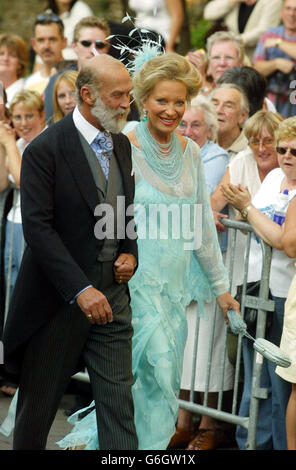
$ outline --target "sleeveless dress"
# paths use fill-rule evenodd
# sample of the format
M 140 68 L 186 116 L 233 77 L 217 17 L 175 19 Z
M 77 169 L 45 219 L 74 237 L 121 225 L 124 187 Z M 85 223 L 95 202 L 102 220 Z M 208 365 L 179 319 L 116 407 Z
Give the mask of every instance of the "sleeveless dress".
M 200 303 L 199 316 L 203 313 L 202 305 L 228 290 L 228 279 L 222 260 L 205 181 L 200 151 L 196 143 L 188 139 L 183 156 L 183 168 L 178 183 L 171 186 L 166 183 L 149 167 L 141 150 L 133 146 L 133 169 L 135 173 L 136 187 L 134 211 L 138 237 L 139 265 L 135 274 L 129 282 L 134 333 L 133 340 L 133 373 L 134 377 L 133 394 L 135 409 L 135 420 L 140 450 L 163 450 L 167 448 L 170 438 L 174 434 L 178 411 L 178 396 L 180 385 L 184 349 L 187 336 L 186 306 L 194 298 Z M 82 445 L 86 445 L 85 450 L 99 449 L 95 409 L 78 422 L 78 416 L 83 410 L 94 408 L 94 401 L 90 406 L 77 412 L 69 418 L 69 422 L 75 424 L 72 431 L 57 444 L 63 448 Z M 201 246 L 194 250 L 192 239 L 189 239 L 188 229 L 197 221 L 197 233 L 202 234 Z M 194 222 L 194 210 L 198 203 L 199 210 Z M 160 216 L 156 216 L 157 211 L 162 212 Z

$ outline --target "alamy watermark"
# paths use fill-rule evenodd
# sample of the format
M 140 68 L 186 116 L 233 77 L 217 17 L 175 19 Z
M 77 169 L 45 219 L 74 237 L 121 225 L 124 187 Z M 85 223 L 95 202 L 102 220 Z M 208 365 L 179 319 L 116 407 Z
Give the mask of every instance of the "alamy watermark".
M 184 250 L 196 250 L 201 246 L 202 240 L 202 204 L 178 204 L 174 203 L 168 204 L 161 203 L 155 204 L 132 204 L 127 207 L 125 205 L 125 196 L 117 196 L 117 203 L 116 214 L 112 205 L 106 203 L 97 205 L 94 212 L 95 217 L 101 217 L 95 225 L 94 230 L 95 237 L 100 240 L 107 239 L 123 239 L 127 238 L 131 240 L 139 239 L 160 240 L 183 240 Z M 125 225 L 126 217 L 133 217 L 135 212 L 138 223 L 137 233 L 132 219 Z

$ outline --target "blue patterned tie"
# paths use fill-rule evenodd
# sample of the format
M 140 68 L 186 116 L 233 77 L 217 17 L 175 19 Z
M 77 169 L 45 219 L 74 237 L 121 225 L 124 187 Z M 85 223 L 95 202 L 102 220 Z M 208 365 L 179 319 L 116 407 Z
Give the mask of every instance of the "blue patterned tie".
M 109 175 L 110 159 L 112 154 L 113 148 L 113 143 L 112 138 L 109 132 L 105 131 L 103 132 L 99 132 L 95 138 L 90 145 L 94 151 L 96 155 L 107 180 Z

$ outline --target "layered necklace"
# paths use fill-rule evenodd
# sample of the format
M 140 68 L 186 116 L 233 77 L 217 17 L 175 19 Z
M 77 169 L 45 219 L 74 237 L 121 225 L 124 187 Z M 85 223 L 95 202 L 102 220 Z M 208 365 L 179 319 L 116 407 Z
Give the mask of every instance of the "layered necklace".
M 141 121 L 136 127 L 135 130 L 136 136 L 140 144 L 146 160 L 151 169 L 163 180 L 170 185 L 177 184 L 182 171 L 183 163 L 182 146 L 175 132 L 172 133 L 169 143 L 163 144 L 154 139 L 149 130 L 146 122 Z

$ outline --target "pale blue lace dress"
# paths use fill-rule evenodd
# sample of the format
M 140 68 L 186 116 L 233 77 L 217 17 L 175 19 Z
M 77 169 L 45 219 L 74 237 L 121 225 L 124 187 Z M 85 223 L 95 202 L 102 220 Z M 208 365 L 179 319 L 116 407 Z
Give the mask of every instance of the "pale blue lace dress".
M 135 407 L 135 422 L 141 450 L 153 449 L 157 450 L 166 449 L 171 437 L 174 433 L 178 410 L 178 395 L 180 384 L 183 355 L 187 334 L 186 307 L 193 298 L 200 302 L 200 306 L 206 301 L 228 290 L 227 274 L 223 265 L 204 178 L 203 165 L 200 155 L 200 148 L 189 138 L 183 156 L 183 167 L 179 183 L 171 186 L 165 183 L 148 165 L 141 151 L 133 146 L 133 165 L 136 179 L 135 216 L 138 234 L 139 264 L 136 273 L 129 283 L 134 330 L 133 343 L 133 372 L 134 376 L 133 395 Z M 87 449 L 98 449 L 96 414 L 94 410 L 78 422 L 78 412 L 70 418 L 70 422 L 75 423 L 73 430 L 59 444 L 62 448 L 85 444 Z M 201 204 L 197 224 L 197 233 L 202 233 L 201 247 L 196 250 L 192 249 L 187 228 L 194 226 L 194 209 L 196 204 Z M 155 217 L 155 208 L 161 211 L 165 208 L 171 209 L 172 218 L 168 212 L 160 217 Z

